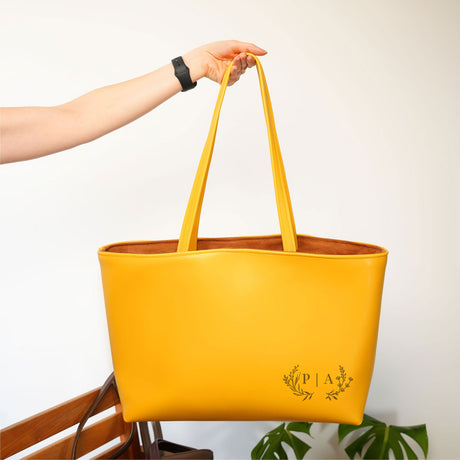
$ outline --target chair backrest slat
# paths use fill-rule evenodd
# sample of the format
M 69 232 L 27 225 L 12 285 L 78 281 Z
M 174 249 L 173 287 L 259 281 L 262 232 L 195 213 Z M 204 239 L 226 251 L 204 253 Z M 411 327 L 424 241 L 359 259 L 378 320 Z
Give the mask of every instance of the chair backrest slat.
M 121 414 L 112 414 L 112 415 L 84 429 L 79 440 L 77 452 L 77 457 L 80 457 L 114 439 L 120 436 L 124 433 L 127 426 L 123 420 Z M 71 457 L 72 448 L 74 439 L 74 433 L 23 458 L 23 460 L 40 459 L 67 459 Z
M 91 459 L 92 460 L 105 460 L 111 457 L 116 451 L 122 447 L 124 443 L 120 442 L 114 446 L 101 453 L 100 453 Z M 125 458 L 132 458 L 139 459 L 143 458 L 143 456 L 140 452 L 136 455 L 134 456 L 130 455 L 129 449 L 126 454 L 124 454 L 118 458 L 122 459 Z
M 99 388 L 89 392 L 5 428 L 0 431 L 0 458 L 5 459 L 55 435 L 79 423 L 99 392 Z M 94 415 L 110 408 L 116 411 L 95 423 L 91 424 L 91 417 L 82 433 L 79 442 L 77 457 L 84 455 L 112 440 L 118 438 L 122 442 L 130 435 L 131 425 L 123 421 L 119 399 L 112 386 L 96 408 Z M 74 433 L 54 442 L 28 455 L 23 459 L 70 459 L 74 436 Z M 129 450 L 122 458 L 137 458 L 129 455 L 138 455 L 141 451 L 136 429 L 135 439 Z

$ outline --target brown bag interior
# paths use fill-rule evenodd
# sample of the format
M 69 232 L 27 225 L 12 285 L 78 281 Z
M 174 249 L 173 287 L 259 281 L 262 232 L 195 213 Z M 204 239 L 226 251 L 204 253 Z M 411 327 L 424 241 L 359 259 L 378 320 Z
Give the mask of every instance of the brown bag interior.
M 298 252 L 302 253 L 332 255 L 343 255 L 374 254 L 387 252 L 384 248 L 375 245 L 301 235 L 297 235 L 298 243 Z M 246 249 L 254 249 L 276 251 L 283 251 L 281 235 L 270 235 L 266 236 L 227 237 L 215 238 L 198 238 L 197 249 L 203 250 L 229 248 Z M 178 239 L 170 240 L 124 243 L 116 243 L 105 248 L 105 252 L 139 254 L 149 254 L 172 253 L 177 251 Z

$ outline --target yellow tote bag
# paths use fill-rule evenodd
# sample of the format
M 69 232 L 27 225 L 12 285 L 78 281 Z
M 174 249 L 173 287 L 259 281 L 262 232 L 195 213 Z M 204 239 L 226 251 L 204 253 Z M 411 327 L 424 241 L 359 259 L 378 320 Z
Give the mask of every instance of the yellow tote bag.
M 193 186 L 179 239 L 156 241 L 132 241 L 110 244 L 98 249 L 114 369 L 125 421 L 170 420 L 286 420 L 332 422 L 357 424 L 361 422 L 373 370 L 387 250 L 375 245 L 297 234 L 266 81 L 260 62 L 255 55 L 269 140 L 271 161 L 281 233 L 273 235 L 215 238 L 197 238 L 199 219 L 221 106 L 229 77 L 231 65 L 224 75 L 210 129 Z

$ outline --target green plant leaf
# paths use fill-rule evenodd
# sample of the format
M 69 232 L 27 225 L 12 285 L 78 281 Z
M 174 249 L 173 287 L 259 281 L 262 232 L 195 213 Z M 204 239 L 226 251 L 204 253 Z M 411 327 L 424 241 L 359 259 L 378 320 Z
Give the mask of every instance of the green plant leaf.
M 311 437 L 310 431 L 312 424 L 313 423 L 299 422 L 291 422 L 287 425 L 286 429 L 289 431 L 301 432 L 305 433 Z
M 419 445 L 423 452 L 425 458 L 427 458 L 428 450 L 428 437 L 425 423 L 421 425 L 406 427 L 402 427 L 386 424 L 365 414 L 361 425 L 357 426 L 341 424 L 338 429 L 339 442 L 342 442 L 347 435 L 358 430 L 364 430 L 359 437 L 345 448 L 346 453 L 350 459 L 354 459 L 356 454 L 364 459 L 389 459 L 389 454 L 392 450 L 395 459 L 418 459 L 417 455 L 404 438 L 403 434 L 411 438 Z
M 298 432 L 305 433 L 310 436 L 311 423 L 301 422 L 292 422 L 288 424 L 283 423 L 265 435 L 254 448 L 251 453 L 251 459 L 256 460 L 288 460 L 287 451 L 284 448 L 283 443 L 292 448 L 296 459 L 303 459 L 306 454 L 311 447 L 305 442 L 293 433 Z

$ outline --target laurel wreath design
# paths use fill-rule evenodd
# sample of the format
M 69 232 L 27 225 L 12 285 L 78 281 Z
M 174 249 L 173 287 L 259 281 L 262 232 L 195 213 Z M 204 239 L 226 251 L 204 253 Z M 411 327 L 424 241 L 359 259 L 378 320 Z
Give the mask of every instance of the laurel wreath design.
M 283 381 L 291 390 L 295 396 L 303 397 L 302 401 L 309 400 L 314 396 L 314 392 L 309 392 L 303 389 L 300 384 L 301 373 L 299 370 L 299 365 L 295 365 L 289 374 L 283 376 Z M 352 377 L 348 377 L 343 366 L 339 365 L 340 375 L 336 376 L 337 384 L 337 388 L 326 393 L 325 399 L 332 401 L 333 400 L 337 400 L 341 393 L 345 392 L 347 388 L 349 388 L 351 383 L 354 379 Z
M 350 387 L 350 383 L 353 381 L 353 377 L 348 377 L 348 382 L 347 379 L 347 375 L 343 367 L 339 365 L 340 375 L 336 376 L 337 384 L 337 390 L 329 391 L 331 392 L 326 393 L 326 399 L 331 400 L 337 400 L 339 395 L 345 391 L 346 389 Z
M 302 389 L 299 382 L 302 372 L 298 371 L 299 365 L 296 365 L 291 371 L 288 375 L 284 375 L 283 379 L 286 385 L 290 388 L 294 395 L 302 397 L 303 395 L 303 402 L 307 399 L 311 399 L 314 393 L 311 393 Z

